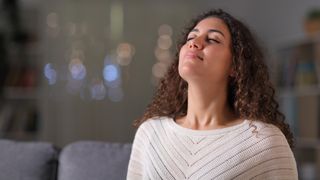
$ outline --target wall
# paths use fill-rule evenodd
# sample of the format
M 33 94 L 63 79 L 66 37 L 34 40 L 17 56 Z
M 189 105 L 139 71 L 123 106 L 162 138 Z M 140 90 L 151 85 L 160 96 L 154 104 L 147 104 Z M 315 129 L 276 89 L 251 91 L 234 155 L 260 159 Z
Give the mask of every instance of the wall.
M 125 79 L 123 83 L 124 91 L 124 97 L 123 101 L 115 103 L 107 99 L 100 101 L 82 100 L 78 94 L 71 95 L 66 92 L 66 80 L 62 78 L 53 86 L 48 85 L 47 81 L 43 78 L 43 85 L 41 89 L 41 105 L 43 122 L 41 139 L 51 141 L 59 145 L 63 145 L 78 140 L 91 139 L 109 141 L 130 142 L 133 138 L 134 130 L 131 126 L 132 121 L 141 116 L 146 106 L 150 101 L 155 87 L 150 83 L 151 69 L 156 60 L 153 53 L 157 38 L 157 29 L 161 24 L 166 23 L 172 26 L 174 31 L 173 37 L 176 38 L 180 30 L 190 17 L 210 7 L 221 7 L 237 17 L 245 21 L 258 36 L 264 46 L 270 50 L 270 57 L 280 44 L 304 37 L 302 22 L 306 11 L 314 6 L 320 6 L 320 2 L 315 0 L 303 1 L 291 1 L 287 0 L 279 1 L 263 1 L 245 0 L 240 2 L 235 0 L 223 1 L 219 0 L 211 1 L 181 1 L 128 1 L 122 2 L 124 10 L 124 31 L 122 41 L 129 42 L 135 46 L 136 52 L 130 66 L 123 69 Z M 98 45 L 102 49 L 94 49 L 85 61 L 88 66 L 88 72 L 94 72 L 91 77 L 101 76 L 100 72 L 104 57 L 115 45 L 111 43 L 109 37 L 105 36 L 109 23 L 109 11 L 113 1 L 74 1 L 48 1 L 42 5 L 44 8 L 42 21 L 46 22 L 46 15 L 51 12 L 58 12 L 62 24 L 72 20 L 81 24 L 82 20 L 90 23 L 88 34 Z M 42 23 L 43 37 L 42 47 L 44 56 L 42 66 L 49 62 L 60 68 L 67 63 L 65 49 L 69 47 L 71 41 L 64 31 L 54 38 L 48 36 L 46 24 Z

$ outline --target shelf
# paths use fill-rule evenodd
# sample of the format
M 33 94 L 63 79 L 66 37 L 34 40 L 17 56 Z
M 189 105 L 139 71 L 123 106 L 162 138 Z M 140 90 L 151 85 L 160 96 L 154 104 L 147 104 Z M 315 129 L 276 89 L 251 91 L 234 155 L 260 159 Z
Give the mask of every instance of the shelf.
M 296 47 L 294 46 L 303 44 L 312 43 L 320 43 L 320 33 L 311 38 L 310 36 L 304 37 L 300 37 L 293 39 L 292 38 L 289 40 L 286 39 L 280 40 L 276 43 L 276 49 L 291 48 Z
M 319 179 L 319 174 L 316 170 L 320 169 L 320 138 L 319 134 L 320 128 L 320 60 L 320 33 L 318 36 L 313 38 L 309 37 L 289 42 L 278 47 L 277 58 L 274 62 L 274 78 L 276 86 L 276 95 L 281 111 L 285 116 L 288 123 L 295 137 L 295 148 L 293 149 L 298 167 L 299 171 L 299 179 Z
M 305 148 L 320 149 L 320 141 L 319 139 L 309 138 L 296 138 L 296 147 L 299 148 Z
M 23 87 L 7 87 L 5 88 L 4 89 L 4 93 L 3 97 L 8 100 L 36 100 L 38 97 L 38 89 L 33 87 L 29 88 Z
M 307 86 L 292 88 L 279 88 L 277 91 L 280 93 L 278 94 L 280 98 L 290 97 L 295 96 L 315 96 L 320 95 L 320 86 L 318 85 L 309 85 L 311 86 Z

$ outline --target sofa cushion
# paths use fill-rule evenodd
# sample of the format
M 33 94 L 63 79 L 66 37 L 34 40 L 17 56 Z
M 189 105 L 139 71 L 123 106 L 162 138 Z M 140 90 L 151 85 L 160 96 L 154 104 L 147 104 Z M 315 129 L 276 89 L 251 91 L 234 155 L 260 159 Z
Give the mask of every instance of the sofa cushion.
M 54 180 L 56 177 L 57 165 L 58 151 L 52 144 L 43 142 L 19 142 L 8 140 L 0 140 L 0 179 L 3 180 Z
M 119 180 L 126 179 L 127 168 L 131 151 L 131 144 L 109 143 L 93 141 L 83 141 L 79 142 L 73 143 L 65 147 L 62 151 L 59 159 L 58 180 L 107 180 Z

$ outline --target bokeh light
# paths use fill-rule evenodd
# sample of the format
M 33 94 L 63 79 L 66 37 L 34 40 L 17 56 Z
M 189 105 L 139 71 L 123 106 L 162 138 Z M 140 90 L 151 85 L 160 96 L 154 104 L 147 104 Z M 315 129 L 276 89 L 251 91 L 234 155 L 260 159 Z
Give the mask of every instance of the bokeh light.
M 67 30 L 69 35 L 72 36 L 76 35 L 77 31 L 77 27 L 75 23 L 71 22 L 70 21 L 67 25 Z
M 167 71 L 168 66 L 171 64 L 173 57 L 171 52 L 170 49 L 171 48 L 173 43 L 172 38 L 173 33 L 172 28 L 170 25 L 166 24 L 162 24 L 159 28 L 158 30 L 158 34 L 159 36 L 157 41 L 157 45 L 154 50 L 154 54 L 157 60 L 157 62 L 153 65 L 152 69 L 152 73 L 151 82 L 155 87 L 158 83 L 159 79 L 163 77 Z
M 45 65 L 44 68 L 44 74 L 48 81 L 48 84 L 51 85 L 55 84 L 57 79 L 57 71 L 52 67 L 53 66 L 49 63 Z
M 115 1 L 115 2 L 111 4 L 110 11 L 110 38 L 114 40 L 118 40 L 122 38 L 123 34 L 124 20 L 124 12 L 122 4 L 118 1 Z
M 119 78 L 119 71 L 116 65 L 114 64 L 108 64 L 110 65 L 106 65 L 103 70 L 103 76 L 106 81 L 110 82 L 114 81 Z
M 154 64 L 152 68 L 152 72 L 154 76 L 158 78 L 162 78 L 165 74 L 167 69 L 167 65 L 166 64 L 162 62 L 157 62 L 159 63 Z
M 102 81 L 96 81 L 98 82 L 94 82 L 90 88 L 91 95 L 92 99 L 97 100 L 103 100 L 105 98 L 107 91 Z
M 74 58 L 70 61 L 69 66 L 69 70 L 72 78 L 76 80 L 81 80 L 85 78 L 86 74 L 86 68 L 83 64 L 81 60 L 77 58 Z
M 172 27 L 170 25 L 166 24 L 163 24 L 159 27 L 158 32 L 159 36 L 166 35 L 172 36 L 173 32 Z
M 118 45 L 117 50 L 117 55 L 122 58 L 128 58 L 133 56 L 135 52 L 135 50 L 133 46 L 131 44 L 127 43 L 122 43 Z
M 47 16 L 46 20 L 48 27 L 53 28 L 58 28 L 58 15 L 56 13 L 52 12 L 51 14 L 50 12 Z
M 157 59 L 158 60 L 166 63 L 170 63 L 172 60 L 172 55 L 170 51 L 168 50 L 164 50 L 160 48 L 156 47 L 154 52 L 155 56 Z
M 161 35 L 158 39 L 157 44 L 158 42 L 158 46 L 159 48 L 167 50 L 168 49 L 172 46 L 172 40 L 170 36 L 168 35 Z
M 116 56 L 112 55 L 108 55 L 105 57 L 104 64 L 103 73 L 102 71 L 103 76 L 106 86 L 111 88 L 118 87 L 121 85 L 121 70 L 118 64 L 116 63 L 115 62 Z
M 116 80 L 112 81 L 105 81 L 105 85 L 110 88 L 114 88 L 119 87 L 121 86 L 122 80 L 121 78 L 117 78 Z
M 117 51 L 117 60 L 118 64 L 124 66 L 129 65 L 135 52 L 135 47 L 128 43 L 122 43 L 118 45 L 117 49 L 116 53 Z
M 115 102 L 119 102 L 123 100 L 124 94 L 122 88 L 118 87 L 114 88 L 109 88 L 108 95 L 108 97 L 111 101 Z

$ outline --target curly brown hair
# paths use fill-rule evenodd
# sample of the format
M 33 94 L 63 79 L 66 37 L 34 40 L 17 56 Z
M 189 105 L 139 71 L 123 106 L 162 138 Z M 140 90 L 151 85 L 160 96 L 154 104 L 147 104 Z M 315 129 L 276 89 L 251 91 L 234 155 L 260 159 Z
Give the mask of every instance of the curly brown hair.
M 291 148 L 294 148 L 294 138 L 289 126 L 285 121 L 285 116 L 279 110 L 279 105 L 275 99 L 275 91 L 269 77 L 267 67 L 264 62 L 264 55 L 254 36 L 244 24 L 223 10 L 219 9 L 206 12 L 193 19 L 189 26 L 183 32 L 181 38 L 178 43 L 175 59 L 165 75 L 160 81 L 155 95 L 151 103 L 147 107 L 143 116 L 134 122 L 134 126 L 137 127 L 142 123 L 150 118 L 164 116 L 170 117 L 175 119 L 183 117 L 187 114 L 188 96 L 187 97 L 188 86 L 187 82 L 181 78 L 178 72 L 179 54 L 180 49 L 186 42 L 187 37 L 190 31 L 202 20 L 206 18 L 213 17 L 221 19 L 227 26 L 230 32 L 232 38 L 231 47 L 233 57 L 232 62 L 235 72 L 234 76 L 229 78 L 228 87 L 228 104 L 234 112 L 241 118 L 256 120 L 273 124 L 279 128 L 284 134 Z

